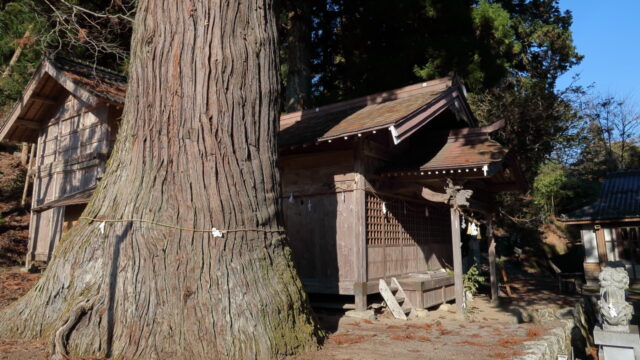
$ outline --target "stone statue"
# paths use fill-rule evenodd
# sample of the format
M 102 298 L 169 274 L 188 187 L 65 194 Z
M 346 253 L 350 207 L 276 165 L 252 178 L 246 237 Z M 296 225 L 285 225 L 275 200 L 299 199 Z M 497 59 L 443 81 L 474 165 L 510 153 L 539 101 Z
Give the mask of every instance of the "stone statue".
M 604 330 L 620 332 L 629 332 L 629 323 L 633 313 L 633 308 L 625 299 L 625 291 L 629 285 L 629 278 L 625 269 L 621 268 L 605 267 L 599 275 L 601 299 L 598 302 L 601 320 Z

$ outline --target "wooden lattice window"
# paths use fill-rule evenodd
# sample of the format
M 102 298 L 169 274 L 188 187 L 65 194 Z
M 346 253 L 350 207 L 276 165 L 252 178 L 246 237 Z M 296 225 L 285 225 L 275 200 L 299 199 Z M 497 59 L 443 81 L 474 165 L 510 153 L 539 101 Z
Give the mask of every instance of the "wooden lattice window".
M 368 193 L 366 198 L 367 228 L 367 245 L 372 246 L 388 246 L 425 245 L 429 243 L 446 241 L 449 222 L 446 211 L 441 206 L 429 205 L 425 202 L 417 202 L 387 197 L 382 197 Z

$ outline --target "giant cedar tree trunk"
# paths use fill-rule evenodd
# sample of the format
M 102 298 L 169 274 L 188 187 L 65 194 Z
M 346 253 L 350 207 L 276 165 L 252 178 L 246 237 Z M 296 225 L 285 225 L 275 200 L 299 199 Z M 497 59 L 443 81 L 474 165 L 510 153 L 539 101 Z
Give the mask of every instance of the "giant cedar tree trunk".
M 275 167 L 278 91 L 276 31 L 271 0 L 242 1 L 226 0 L 140 0 L 134 28 L 129 88 L 118 138 L 105 175 L 83 215 L 103 219 L 145 219 L 192 229 L 261 229 L 226 233 L 223 238 L 214 238 L 210 233 L 176 229 L 135 221 L 107 222 L 102 235 L 98 221 L 83 220 L 61 240 L 41 281 L 24 297 L 0 314 L 0 337 L 50 338 L 54 354 L 102 355 L 132 359 L 225 359 L 274 358 L 315 347 L 320 332 L 312 317 L 283 232 L 261 231 L 281 229 L 278 175 Z

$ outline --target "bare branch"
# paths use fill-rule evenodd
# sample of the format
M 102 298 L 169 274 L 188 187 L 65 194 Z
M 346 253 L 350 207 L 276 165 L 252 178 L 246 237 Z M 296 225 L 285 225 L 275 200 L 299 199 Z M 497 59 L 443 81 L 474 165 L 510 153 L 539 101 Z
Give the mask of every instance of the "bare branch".
M 124 15 L 122 14 L 114 14 L 100 13 L 92 11 L 74 4 L 72 4 L 64 0 L 58 0 L 61 2 L 77 11 L 85 13 L 98 18 L 113 18 L 126 20 L 132 22 L 134 21 L 133 17 L 128 16 L 135 11 L 131 10 Z
M 135 0 L 112 2 L 110 7 L 102 11 L 97 11 L 73 4 L 66 0 L 43 0 L 51 10 L 50 18 L 51 28 L 50 32 L 43 37 L 44 47 L 49 49 L 53 48 L 53 54 L 65 48 L 71 51 L 75 48 L 82 47 L 90 51 L 94 57 L 94 65 L 103 55 L 110 55 L 121 61 L 128 56 L 129 52 L 127 38 L 132 26 L 132 22 L 135 11 Z

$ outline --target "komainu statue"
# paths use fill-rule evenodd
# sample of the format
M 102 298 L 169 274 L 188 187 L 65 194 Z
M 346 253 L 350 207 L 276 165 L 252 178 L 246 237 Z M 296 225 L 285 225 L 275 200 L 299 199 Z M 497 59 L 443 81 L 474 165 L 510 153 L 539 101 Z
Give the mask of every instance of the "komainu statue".
M 599 276 L 601 298 L 598 303 L 600 310 L 600 315 L 602 324 L 604 330 L 623 332 L 629 332 L 629 323 L 633 313 L 633 308 L 625 299 L 625 291 L 629 285 L 629 278 L 625 269 L 621 268 L 605 267 Z

